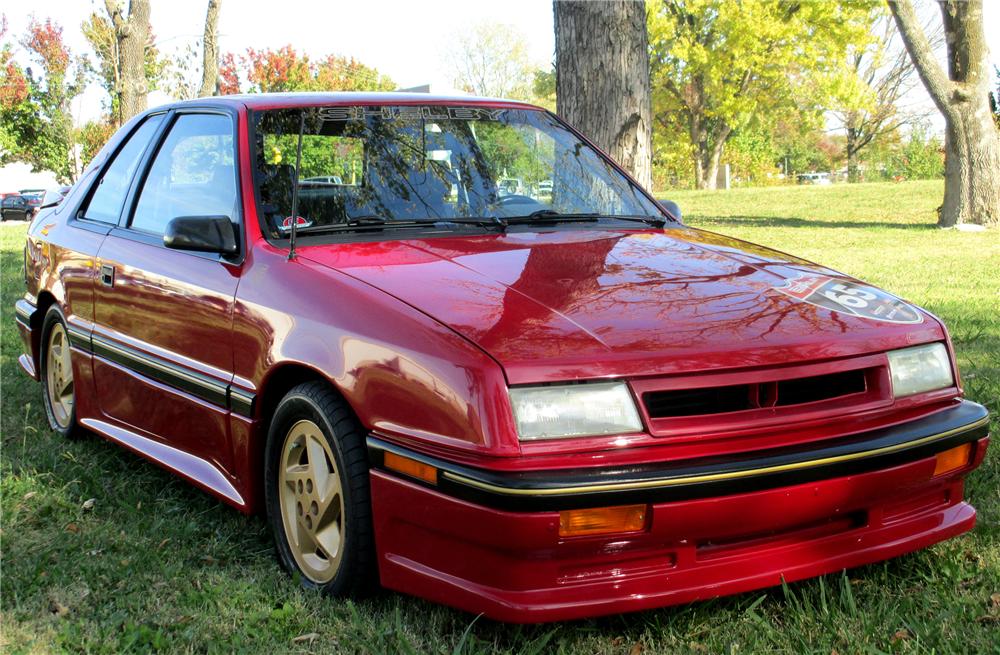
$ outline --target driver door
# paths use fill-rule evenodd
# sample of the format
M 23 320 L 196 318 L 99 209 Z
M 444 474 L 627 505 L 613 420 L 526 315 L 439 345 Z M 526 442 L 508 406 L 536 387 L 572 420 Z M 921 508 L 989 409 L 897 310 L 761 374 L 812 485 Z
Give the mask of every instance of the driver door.
M 241 206 L 237 189 L 235 118 L 229 114 L 178 110 L 168 118 L 170 124 L 143 175 L 138 175 L 119 226 L 107 236 L 98 254 L 99 272 L 95 283 L 94 374 L 101 410 L 107 420 L 144 436 L 155 438 L 196 456 L 229 467 L 227 394 L 233 368 L 231 329 L 235 294 L 241 270 L 240 258 L 167 249 L 162 242 L 167 223 L 178 216 L 229 216 L 239 228 Z

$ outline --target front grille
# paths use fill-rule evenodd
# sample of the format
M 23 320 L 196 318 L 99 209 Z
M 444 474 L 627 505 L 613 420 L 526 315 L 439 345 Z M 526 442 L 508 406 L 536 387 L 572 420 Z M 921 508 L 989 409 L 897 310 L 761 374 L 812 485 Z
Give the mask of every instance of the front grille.
M 649 418 L 656 419 L 711 415 L 777 407 L 786 407 L 822 401 L 827 401 L 858 393 L 864 393 L 867 389 L 867 369 L 856 369 L 835 373 L 768 382 L 688 389 L 661 390 L 644 393 L 643 399 Z
M 647 412 L 651 418 L 667 418 L 732 412 L 753 409 L 758 406 L 752 399 L 754 385 L 734 385 L 730 386 L 650 392 L 644 396 Z
M 863 393 L 866 389 L 866 382 L 863 369 L 790 380 L 779 381 L 776 385 L 776 406 L 788 406 L 820 401 L 856 393 Z

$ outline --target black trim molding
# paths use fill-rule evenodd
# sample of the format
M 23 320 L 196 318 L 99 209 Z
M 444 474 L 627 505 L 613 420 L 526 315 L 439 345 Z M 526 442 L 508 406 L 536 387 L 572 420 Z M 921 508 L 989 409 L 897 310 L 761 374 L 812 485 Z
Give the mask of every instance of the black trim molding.
M 169 361 L 139 351 L 133 348 L 113 341 L 97 334 L 87 336 L 87 343 L 80 346 L 103 358 L 151 379 L 180 390 L 207 402 L 245 417 L 251 418 L 255 395 L 244 391 L 235 389 L 227 383 L 181 367 Z M 74 338 L 71 332 L 71 343 Z
M 668 463 L 651 463 L 631 467 L 518 472 L 499 472 L 463 466 L 418 453 L 373 436 L 367 440 L 372 468 L 383 469 L 384 452 L 393 452 L 436 467 L 439 471 L 437 489 L 458 498 L 501 509 L 516 511 L 544 511 L 645 502 L 664 502 L 726 495 L 773 488 L 874 471 L 922 459 L 964 443 L 976 441 L 988 435 L 988 412 L 983 406 L 964 400 L 957 405 L 911 422 L 828 441 L 725 457 L 707 458 Z
M 255 394 L 238 389 L 230 385 L 228 388 L 228 406 L 234 413 L 247 418 L 252 418 L 255 398 Z
M 71 346 L 89 353 L 93 352 L 91 341 L 90 333 L 69 323 L 67 330 Z

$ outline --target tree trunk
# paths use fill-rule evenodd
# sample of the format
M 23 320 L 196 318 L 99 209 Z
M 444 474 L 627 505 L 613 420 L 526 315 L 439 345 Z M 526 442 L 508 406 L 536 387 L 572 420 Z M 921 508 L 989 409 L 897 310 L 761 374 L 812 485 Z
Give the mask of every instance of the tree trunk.
M 995 124 L 990 115 L 977 115 L 971 112 L 961 112 L 957 125 L 947 124 L 946 131 L 945 193 L 938 224 L 942 227 L 951 227 L 965 223 L 984 225 L 995 225 L 1000 222 L 1000 141 Z
M 846 132 L 846 149 L 847 159 L 848 181 L 852 183 L 860 182 L 861 178 L 858 160 L 858 152 L 860 149 L 858 143 L 858 131 L 852 123 L 852 119 L 849 116 Z
M 944 0 L 940 1 L 947 48 L 948 75 L 939 66 L 910 0 L 889 0 L 889 4 L 906 47 L 923 82 L 946 121 L 946 158 L 945 195 L 938 223 L 942 228 L 968 223 L 994 225 L 1000 223 L 1000 137 L 989 106 L 990 77 L 982 14 L 982 0 Z
M 647 189 L 651 186 L 652 136 L 648 41 L 644 0 L 621 0 L 594 2 L 583 0 L 557 0 L 553 3 L 556 47 L 557 103 L 559 114 L 606 152 Z
M 691 138 L 696 147 L 693 154 L 695 171 L 695 185 L 697 189 L 708 190 L 714 190 L 718 188 L 718 175 L 725 144 L 732 130 L 725 126 L 721 127 L 718 133 L 702 127 L 702 119 L 699 115 L 692 112 L 692 123 Z
M 121 0 L 105 0 L 105 4 L 114 28 L 119 60 L 120 80 L 118 111 L 118 122 L 122 123 L 146 109 L 148 91 L 145 70 L 145 55 L 150 36 L 150 0 L 130 0 L 128 18 L 124 18 Z
M 203 41 L 203 73 L 201 87 L 199 93 L 200 97 L 205 97 L 219 94 L 218 66 L 219 66 L 217 31 L 218 19 L 221 0 L 209 0 L 205 23 Z

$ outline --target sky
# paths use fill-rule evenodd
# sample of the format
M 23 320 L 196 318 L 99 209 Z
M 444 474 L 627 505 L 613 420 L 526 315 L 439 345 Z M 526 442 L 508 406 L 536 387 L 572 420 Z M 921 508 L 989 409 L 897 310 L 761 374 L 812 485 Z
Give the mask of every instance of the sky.
M 330 54 L 351 56 L 389 76 L 402 88 L 426 84 L 445 91 L 454 85 L 444 57 L 455 36 L 481 21 L 510 24 L 526 37 L 532 61 L 545 68 L 554 58 L 553 16 L 551 0 L 504 0 L 500 2 L 481 0 L 323 0 L 222 0 L 219 28 L 221 51 L 243 52 L 248 48 L 276 48 L 289 44 L 315 58 Z M 77 55 L 90 50 L 78 27 L 94 9 L 103 11 L 104 0 L 23 0 L 16 4 L 7 1 L 0 11 L 6 15 L 11 35 L 23 34 L 32 14 L 40 20 L 50 16 L 63 26 L 66 42 Z M 166 52 L 182 49 L 201 37 L 207 1 L 203 0 L 152 0 L 152 24 L 160 49 Z M 100 117 L 106 96 L 100 88 L 93 84 L 74 103 L 75 120 L 82 122 Z M 985 23 L 993 64 L 1000 67 L 1000 0 L 985 0 Z M 920 85 L 908 104 L 931 106 L 926 93 Z M 152 93 L 150 106 L 171 100 L 168 96 Z M 938 130 L 944 125 L 938 116 L 931 122 Z
M 531 59 L 541 67 L 547 67 L 553 61 L 554 47 L 552 4 L 547 0 L 505 0 L 499 3 L 476 0 L 395 1 L 389 0 L 326 0 L 322 2 L 299 0 L 222 0 L 219 23 L 220 51 L 242 53 L 248 48 L 278 48 L 288 44 L 316 58 L 329 54 L 350 56 L 390 77 L 402 88 L 431 83 L 433 89 L 453 87 L 453 80 L 444 61 L 450 40 L 464 29 L 483 21 L 513 25 L 528 41 Z M 89 52 L 89 47 L 78 27 L 94 10 L 103 10 L 104 0 L 29 0 L 16 4 L 3 2 L 11 35 L 23 34 L 32 14 L 40 20 L 51 16 L 63 26 L 65 40 L 74 53 Z M 158 45 L 165 53 L 180 49 L 202 37 L 207 0 L 152 0 L 151 21 Z M 79 122 L 100 116 L 103 91 L 97 87 L 88 89 L 75 103 L 74 113 Z M 151 106 L 169 100 L 162 95 L 150 97 Z

